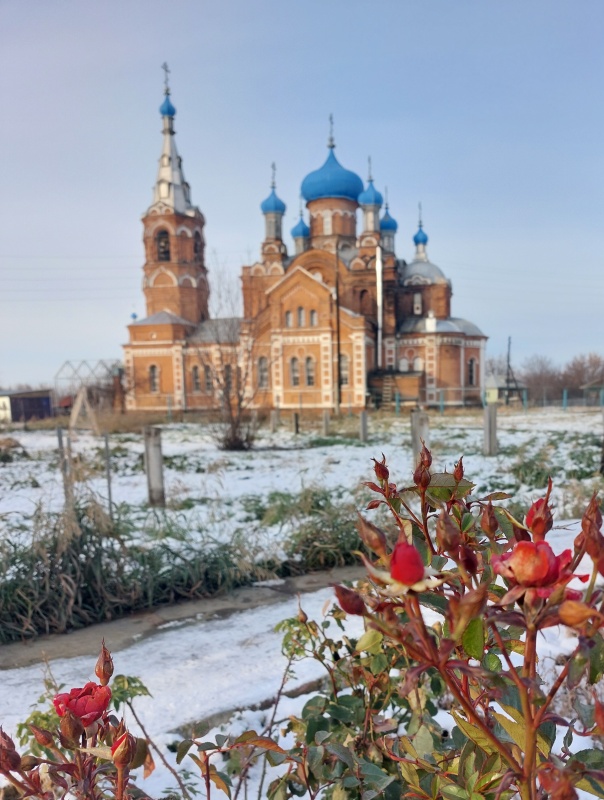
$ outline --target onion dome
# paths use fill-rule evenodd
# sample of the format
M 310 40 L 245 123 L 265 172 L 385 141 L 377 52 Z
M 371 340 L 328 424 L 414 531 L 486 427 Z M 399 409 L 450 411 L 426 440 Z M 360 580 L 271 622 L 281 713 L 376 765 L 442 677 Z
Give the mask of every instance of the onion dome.
M 330 152 L 325 162 L 321 168 L 310 173 L 304 178 L 301 187 L 301 194 L 307 202 L 323 198 L 342 198 L 355 201 L 363 191 L 363 182 L 357 174 L 341 166 L 334 154 L 333 145 L 330 145 Z
M 176 113 L 176 110 L 171 101 L 170 98 L 169 92 L 167 91 L 163 102 L 159 109 L 161 115 L 163 116 L 174 117 Z
M 368 185 L 366 189 L 358 195 L 358 203 L 362 206 L 376 206 L 381 207 L 383 203 L 383 196 L 374 186 L 373 180 L 371 177 L 368 181 Z
M 304 220 L 301 213 L 299 220 L 295 226 L 291 230 L 291 235 L 293 239 L 300 238 L 308 238 L 310 235 L 310 229 Z
M 284 202 L 276 195 L 275 188 L 273 187 L 269 196 L 262 202 L 260 207 L 263 214 L 274 213 L 281 214 L 285 214 L 286 206 Z
M 421 245 L 425 246 L 428 242 L 428 238 L 427 234 L 423 231 L 422 223 L 420 222 L 418 230 L 413 239 L 414 244 L 417 246 Z
M 389 232 L 396 233 L 398 229 L 398 224 L 394 218 L 389 214 L 388 205 L 386 205 L 385 212 L 383 216 L 380 220 L 380 232 Z

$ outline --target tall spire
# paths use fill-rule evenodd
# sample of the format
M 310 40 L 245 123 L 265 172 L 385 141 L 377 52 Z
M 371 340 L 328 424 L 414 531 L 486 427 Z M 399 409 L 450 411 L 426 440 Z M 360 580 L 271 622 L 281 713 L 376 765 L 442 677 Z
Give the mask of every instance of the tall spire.
M 368 159 L 368 182 L 374 181 L 373 180 L 372 173 L 372 163 L 371 156 L 369 156 Z
M 190 201 L 190 188 L 185 179 L 182 168 L 182 160 L 178 153 L 175 141 L 174 120 L 176 110 L 171 101 L 168 77 L 170 70 L 165 62 L 162 66 L 164 73 L 164 92 L 165 98 L 159 110 L 163 121 L 163 143 L 156 183 L 155 183 L 152 207 L 159 207 L 166 208 L 176 213 L 193 215 L 195 210 Z

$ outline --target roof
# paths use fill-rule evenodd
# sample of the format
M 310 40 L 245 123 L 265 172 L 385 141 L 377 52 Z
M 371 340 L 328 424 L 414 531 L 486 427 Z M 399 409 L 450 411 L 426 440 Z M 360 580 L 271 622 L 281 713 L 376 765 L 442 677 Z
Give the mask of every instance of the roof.
M 241 330 L 242 318 L 234 317 L 227 318 L 209 319 L 199 324 L 194 332 L 188 337 L 188 341 L 194 343 L 211 343 L 234 344 L 238 342 Z
M 383 195 L 374 187 L 373 179 L 369 179 L 367 188 L 358 196 L 358 201 L 360 205 L 373 205 L 381 207 L 383 200 Z
M 159 111 L 162 116 L 167 116 L 174 117 L 176 113 L 176 110 L 172 103 L 170 99 L 169 93 L 166 93 L 165 99 L 160 107 Z
M 285 204 L 276 194 L 274 187 L 273 187 L 270 194 L 261 204 L 261 210 L 263 214 L 274 213 L 285 214 L 286 208 Z
M 404 285 L 408 283 L 430 284 L 439 283 L 450 283 L 439 267 L 426 259 L 416 259 L 404 267 L 402 275 L 402 281 Z
M 195 324 L 190 321 L 166 311 L 161 311 L 143 319 L 131 323 L 132 326 L 165 325 L 163 324 L 181 325 L 192 326 Z
M 390 215 L 387 204 L 386 207 L 385 212 L 383 216 L 380 220 L 380 231 L 391 231 L 396 233 L 398 229 L 398 224 L 394 218 Z
M 454 318 L 450 317 L 445 319 L 435 319 L 435 333 L 440 334 L 452 333 L 453 334 L 463 334 L 469 336 L 482 337 L 486 338 L 480 329 L 474 324 L 462 318 Z M 428 332 L 427 317 L 408 317 L 403 322 L 398 332 L 402 334 L 407 333 L 424 333 Z
M 331 147 L 328 156 L 322 167 L 308 174 L 304 179 L 301 186 L 301 193 L 305 200 L 310 201 L 322 198 L 343 198 L 355 201 L 363 191 L 364 187 L 361 178 L 355 173 L 344 168 L 335 157 L 333 147 Z

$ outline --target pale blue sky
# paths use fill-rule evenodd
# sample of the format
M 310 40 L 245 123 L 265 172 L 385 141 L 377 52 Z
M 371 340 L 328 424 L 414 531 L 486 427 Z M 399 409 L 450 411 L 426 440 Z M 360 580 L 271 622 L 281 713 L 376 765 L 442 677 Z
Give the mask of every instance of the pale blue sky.
M 213 284 L 239 274 L 241 264 L 257 257 L 264 227 L 259 205 L 269 191 L 271 161 L 277 162 L 277 192 L 287 204 L 286 231 L 297 221 L 300 180 L 325 160 L 329 112 L 334 114 L 337 159 L 366 178 L 367 155 L 371 155 L 377 188 L 389 187 L 391 211 L 398 221 L 397 254 L 409 259 L 417 223 L 417 202 L 422 200 L 429 256 L 453 282 L 453 314 L 473 320 L 489 337 L 489 355 L 503 353 L 510 334 L 516 363 L 535 353 L 563 362 L 579 352 L 604 352 L 603 208 L 604 126 L 604 5 L 601 0 L 306 0 L 301 4 L 283 0 L 137 0 L 84 3 L 78 0 L 4 0 L 0 5 L 0 95 L 2 99 L 0 221 L 0 385 L 49 382 L 65 360 L 119 357 L 131 312 L 143 315 L 141 215 L 149 204 L 161 145 L 162 61 L 169 62 L 179 150 L 194 201 L 206 216 L 207 260 Z

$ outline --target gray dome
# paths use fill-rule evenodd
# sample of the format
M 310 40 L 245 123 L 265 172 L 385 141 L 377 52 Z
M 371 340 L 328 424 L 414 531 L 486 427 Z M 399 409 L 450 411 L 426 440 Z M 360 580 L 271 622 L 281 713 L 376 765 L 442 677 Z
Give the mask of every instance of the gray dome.
M 431 319 L 430 322 L 435 323 L 435 333 L 440 334 L 452 333 L 453 334 L 462 334 L 474 337 L 483 337 L 485 336 L 479 328 L 474 324 L 462 318 L 447 318 L 445 319 Z M 428 317 L 407 317 L 403 322 L 399 329 L 399 333 L 403 334 L 408 333 L 423 333 L 428 332 Z
M 427 260 L 419 260 L 417 259 L 404 267 L 402 274 L 402 281 L 403 285 L 449 284 L 449 282 L 439 267 Z

